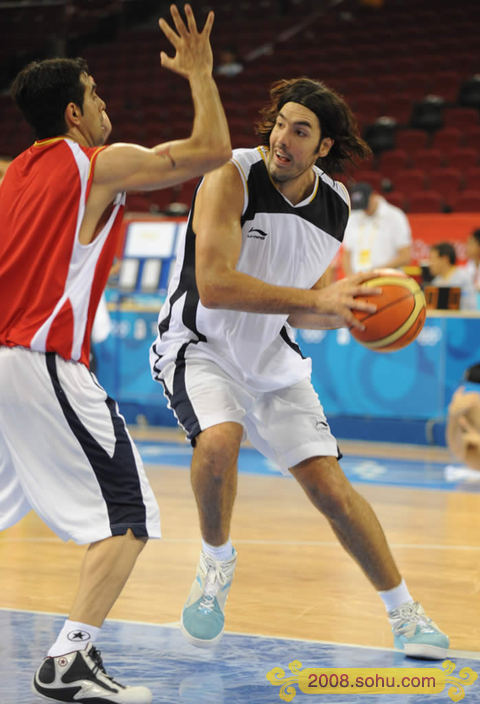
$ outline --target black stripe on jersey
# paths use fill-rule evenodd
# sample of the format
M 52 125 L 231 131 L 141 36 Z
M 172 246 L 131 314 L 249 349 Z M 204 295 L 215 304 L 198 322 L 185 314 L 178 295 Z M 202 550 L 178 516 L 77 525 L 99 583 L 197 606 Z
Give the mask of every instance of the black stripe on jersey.
M 179 422 L 186 432 L 189 439 L 194 447 L 195 443 L 195 438 L 201 431 L 200 423 L 188 395 L 185 378 L 186 366 L 185 353 L 189 344 L 197 344 L 193 341 L 184 344 L 179 351 L 175 363 L 175 370 L 173 380 L 173 389 L 171 394 L 164 381 L 161 379 L 165 392 L 171 407 L 175 414 Z
M 94 472 L 107 507 L 112 535 L 124 535 L 129 528 L 138 537 L 148 537 L 146 522 L 146 510 L 141 490 L 135 458 L 130 439 L 126 431 L 123 418 L 118 414 L 115 401 L 109 397 L 105 401 L 111 416 L 116 441 L 113 457 L 108 454 L 83 424 L 73 408 L 61 386 L 56 367 L 56 357 L 54 353 L 46 353 L 46 363 L 55 394 L 68 424 L 83 450 Z
M 289 204 L 271 182 L 265 163 L 263 159 L 253 164 L 250 170 L 247 183 L 249 198 L 248 206 L 241 220 L 242 227 L 247 220 L 253 220 L 255 213 L 265 213 L 292 214 L 304 219 L 333 237 L 339 241 L 343 241 L 344 232 L 349 216 L 349 208 L 341 196 L 330 186 L 319 177 L 318 189 L 312 201 L 302 207 L 295 207 Z
M 292 340 L 289 336 L 285 326 L 280 330 L 280 335 L 285 342 L 298 354 L 303 358 L 301 359 L 305 359 L 304 355 L 302 353 L 300 348 L 297 343 Z
M 196 335 L 199 341 L 207 342 L 207 338 L 203 334 L 199 332 L 196 326 L 196 314 L 199 302 L 199 295 L 196 282 L 195 269 L 195 241 L 196 237 L 192 226 L 194 209 L 196 194 L 198 189 L 197 185 L 192 203 L 190 215 L 188 220 L 185 241 L 185 245 L 184 258 L 177 288 L 175 290 L 169 298 L 169 312 L 167 316 L 159 322 L 158 327 L 160 338 L 169 328 L 173 304 L 186 293 L 186 298 L 182 313 L 182 318 L 184 325 Z

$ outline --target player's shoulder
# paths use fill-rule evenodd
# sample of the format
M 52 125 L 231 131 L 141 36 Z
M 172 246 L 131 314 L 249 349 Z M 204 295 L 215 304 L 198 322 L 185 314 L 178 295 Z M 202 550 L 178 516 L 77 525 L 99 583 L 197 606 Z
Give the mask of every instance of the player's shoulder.
M 266 160 L 267 151 L 265 147 L 259 146 L 252 148 L 238 148 L 233 150 L 231 160 L 232 162 L 243 170 L 248 172 L 255 163 Z
M 350 197 L 347 189 L 345 185 L 340 181 L 333 178 L 324 172 L 323 170 L 316 166 L 313 167 L 319 178 L 324 188 L 328 189 L 334 194 L 343 200 L 346 205 L 350 208 Z

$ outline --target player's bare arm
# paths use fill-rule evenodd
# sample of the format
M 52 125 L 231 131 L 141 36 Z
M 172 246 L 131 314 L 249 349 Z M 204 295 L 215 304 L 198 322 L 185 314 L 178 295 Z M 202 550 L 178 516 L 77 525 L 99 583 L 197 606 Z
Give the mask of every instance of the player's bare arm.
M 214 18 L 213 12 L 209 13 L 202 31 L 198 31 L 195 19 L 190 5 L 185 5 L 186 25 L 175 5 L 170 8 L 175 30 L 163 19 L 159 20 L 160 28 L 175 49 L 175 56 L 169 57 L 165 52 L 161 53 L 161 65 L 189 80 L 195 113 L 192 132 L 188 138 L 157 145 L 151 149 L 132 144 L 113 144 L 99 154 L 94 175 L 94 186 L 113 193 L 124 190 L 151 190 L 171 186 L 205 173 L 219 166 L 230 158 L 231 152 L 229 129 L 216 85 L 212 77 L 213 61 L 210 43 L 210 34 Z
M 208 308 L 218 308 L 260 313 L 281 314 L 320 313 L 340 316 L 344 325 L 362 326 L 353 315 L 352 309 L 364 310 L 373 312 L 374 306 L 355 300 L 355 296 L 372 293 L 372 289 L 360 285 L 371 277 L 372 273 L 358 275 L 326 287 L 313 288 L 309 290 L 291 287 L 276 286 L 236 270 L 241 248 L 242 238 L 240 219 L 243 207 L 243 188 L 238 169 L 230 162 L 206 176 L 197 196 L 193 228 L 196 233 L 196 276 L 201 303 Z

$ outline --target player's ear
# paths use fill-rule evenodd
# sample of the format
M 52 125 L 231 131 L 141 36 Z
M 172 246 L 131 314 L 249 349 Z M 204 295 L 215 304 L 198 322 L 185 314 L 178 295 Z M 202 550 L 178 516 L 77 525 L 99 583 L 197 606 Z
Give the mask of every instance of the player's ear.
M 67 106 L 64 113 L 65 121 L 69 129 L 73 125 L 78 125 L 81 116 L 81 112 L 78 106 L 74 102 L 70 102 Z
M 325 137 L 321 140 L 319 148 L 319 157 L 324 157 L 328 154 L 334 143 L 334 139 Z

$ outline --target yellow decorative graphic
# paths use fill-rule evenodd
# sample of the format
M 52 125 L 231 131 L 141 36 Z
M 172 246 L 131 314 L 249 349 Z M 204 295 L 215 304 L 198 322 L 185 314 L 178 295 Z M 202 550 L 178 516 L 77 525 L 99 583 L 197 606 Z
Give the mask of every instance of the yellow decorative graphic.
M 299 680 L 299 676 L 302 668 L 302 663 L 298 661 L 293 661 L 288 665 L 292 673 L 296 673 L 295 676 L 286 676 L 285 672 L 281 667 L 274 668 L 267 673 L 266 677 L 273 686 L 278 686 L 282 685 L 278 696 L 285 701 L 288 702 L 292 701 L 295 697 L 297 693 L 293 685 L 297 684 Z
M 446 676 L 445 680 L 447 685 L 452 684 L 453 686 L 449 688 L 448 695 L 452 701 L 457 702 L 462 700 L 465 695 L 464 687 L 473 685 L 473 684 L 478 678 L 478 674 L 469 667 L 465 667 L 460 670 L 457 677 L 451 676 L 456 667 L 455 663 L 449 660 L 442 662 L 442 667 L 446 672 Z
M 465 687 L 471 686 L 478 678 L 478 674 L 469 667 L 462 668 L 456 676 L 452 674 L 457 666 L 450 659 L 443 662 L 440 669 L 431 667 L 417 668 L 404 667 L 390 668 L 361 668 L 355 667 L 347 668 L 312 667 L 302 668 L 301 661 L 295 660 L 288 665 L 292 675 L 287 675 L 281 667 L 274 668 L 267 673 L 266 678 L 274 686 L 280 687 L 279 696 L 284 702 L 291 702 L 297 695 L 296 685 L 299 691 L 306 694 L 370 694 L 437 694 L 448 688 L 448 696 L 454 702 L 460 702 L 465 696 Z

